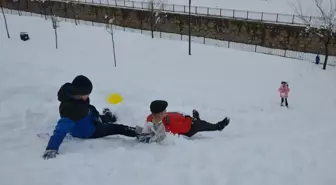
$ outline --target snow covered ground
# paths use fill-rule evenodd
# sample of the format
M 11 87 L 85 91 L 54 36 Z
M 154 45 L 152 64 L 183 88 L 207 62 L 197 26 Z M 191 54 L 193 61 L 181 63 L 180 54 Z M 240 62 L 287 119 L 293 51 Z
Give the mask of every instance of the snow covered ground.
M 187 42 L 153 39 L 141 34 L 117 31 L 115 35 L 117 57 L 117 69 L 113 65 L 112 44 L 109 34 L 102 28 L 82 26 L 61 22 L 59 30 L 59 49 L 55 50 L 54 35 L 50 20 L 46 21 L 42 18 L 7 15 L 11 38 L 7 40 L 2 16 L 0 20 L 0 81 L 0 184 L 13 185 L 89 185 L 96 184 L 103 185 L 120 184 L 155 185 L 159 184 L 180 185 L 261 185 L 332 185 L 336 184 L 334 169 L 336 164 L 335 131 L 336 85 L 335 81 L 336 69 L 331 67 L 324 71 L 309 62 L 197 44 L 193 44 L 193 52 L 191 56 L 186 54 Z M 58 118 L 57 90 L 65 81 L 71 81 L 77 74 L 85 74 L 95 83 L 91 99 L 98 109 L 109 107 L 119 115 L 120 123 L 131 125 L 142 124 L 147 114 L 150 101 L 159 98 L 169 100 L 169 110 L 191 113 L 192 108 L 197 108 L 204 119 L 214 122 L 226 116 L 231 116 L 231 123 L 223 132 L 201 133 L 191 139 L 171 137 L 167 145 L 140 144 L 131 139 L 123 137 L 110 137 L 94 140 L 66 140 L 61 147 L 59 156 L 55 159 L 44 161 L 41 156 L 49 140 L 36 137 L 36 133 L 52 131 Z M 281 80 L 287 80 L 291 89 L 288 109 L 280 107 L 277 89 Z M 123 94 L 124 102 L 117 106 L 108 105 L 104 99 L 112 92 Z M 32 40 L 23 43 L 19 38 L 20 31 L 28 32 Z

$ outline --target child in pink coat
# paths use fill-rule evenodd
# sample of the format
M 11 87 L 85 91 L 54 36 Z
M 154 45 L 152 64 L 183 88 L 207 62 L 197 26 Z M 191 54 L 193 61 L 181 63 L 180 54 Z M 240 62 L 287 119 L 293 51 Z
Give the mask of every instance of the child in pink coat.
M 282 107 L 284 102 L 285 102 L 285 106 L 288 107 L 288 100 L 287 102 L 288 95 L 290 91 L 289 86 L 288 88 L 288 83 L 284 81 L 282 81 L 281 84 L 280 88 L 278 89 L 280 93 L 281 101 L 281 105 Z

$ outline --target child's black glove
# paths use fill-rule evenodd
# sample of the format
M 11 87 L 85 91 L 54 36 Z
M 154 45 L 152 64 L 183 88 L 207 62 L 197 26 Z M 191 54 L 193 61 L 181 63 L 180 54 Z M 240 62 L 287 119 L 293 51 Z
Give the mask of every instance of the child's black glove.
M 117 116 L 111 112 L 111 110 L 107 108 L 104 108 L 103 110 L 102 121 L 105 123 L 113 123 L 117 121 Z
M 57 150 L 46 150 L 43 155 L 44 160 L 45 159 L 49 159 L 54 158 L 59 154 Z

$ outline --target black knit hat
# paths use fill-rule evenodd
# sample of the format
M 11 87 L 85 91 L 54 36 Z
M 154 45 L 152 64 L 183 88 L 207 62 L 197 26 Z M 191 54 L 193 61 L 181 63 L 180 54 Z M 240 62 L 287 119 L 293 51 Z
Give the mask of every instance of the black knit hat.
M 74 95 L 87 95 L 91 94 L 93 87 L 93 86 L 90 80 L 86 77 L 82 75 L 78 75 L 80 76 L 75 77 L 71 84 L 72 84 L 70 91 L 71 94 Z
M 154 114 L 160 113 L 164 111 L 167 107 L 168 106 L 168 102 L 163 100 L 156 100 L 152 102 L 151 101 L 150 107 L 150 111 Z

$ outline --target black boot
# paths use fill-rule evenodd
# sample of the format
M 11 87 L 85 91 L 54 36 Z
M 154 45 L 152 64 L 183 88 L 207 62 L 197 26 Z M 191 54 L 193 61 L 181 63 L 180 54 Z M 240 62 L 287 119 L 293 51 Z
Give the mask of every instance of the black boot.
M 193 118 L 193 120 L 200 120 L 200 116 L 198 111 L 194 109 L 192 112 Z
M 229 124 L 230 120 L 231 119 L 227 117 L 221 121 L 217 123 L 218 127 L 218 130 L 221 131 Z

